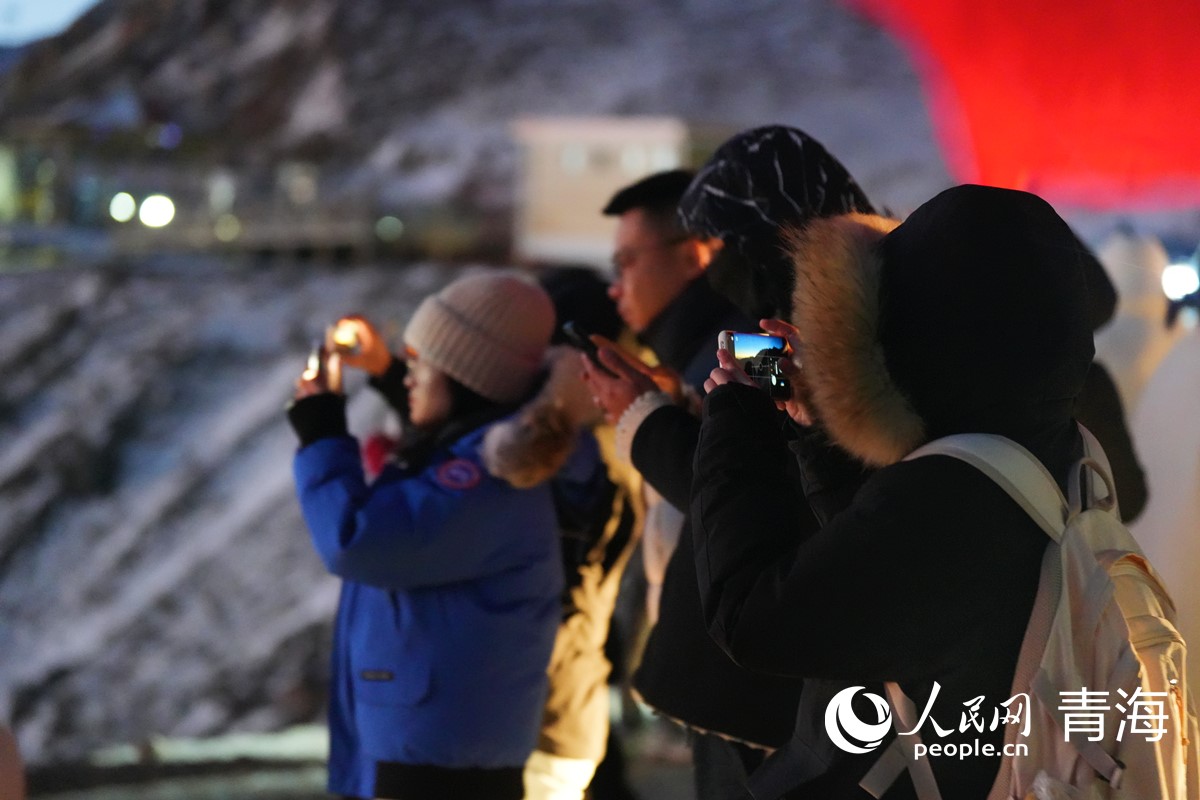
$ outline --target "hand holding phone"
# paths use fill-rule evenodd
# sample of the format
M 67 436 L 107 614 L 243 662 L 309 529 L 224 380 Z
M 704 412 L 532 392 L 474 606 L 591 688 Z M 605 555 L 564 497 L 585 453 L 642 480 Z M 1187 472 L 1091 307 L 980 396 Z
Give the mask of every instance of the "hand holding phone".
M 619 377 L 600 362 L 597 352 L 597 347 L 586 330 L 576 322 L 572 320 L 563 324 L 561 329 L 564 335 L 572 346 L 584 352 L 595 367 L 613 378 Z
M 342 364 L 363 370 L 372 376 L 380 376 L 387 371 L 392 361 L 392 355 L 381 332 L 369 321 L 361 315 L 350 315 L 341 318 L 332 326 L 327 329 L 324 344 L 327 351 L 340 357 Z
M 317 341 L 310 352 L 306 366 L 297 383 L 297 397 L 324 392 L 340 393 L 342 390 L 341 361 L 338 354 L 329 350 L 324 343 Z
M 759 333 L 738 332 L 726 330 L 719 333 L 718 348 L 730 352 L 741 368 L 751 380 L 775 399 L 783 400 L 791 397 L 792 387 L 780 366 L 780 361 L 789 357 L 790 348 L 788 342 L 781 336 Z

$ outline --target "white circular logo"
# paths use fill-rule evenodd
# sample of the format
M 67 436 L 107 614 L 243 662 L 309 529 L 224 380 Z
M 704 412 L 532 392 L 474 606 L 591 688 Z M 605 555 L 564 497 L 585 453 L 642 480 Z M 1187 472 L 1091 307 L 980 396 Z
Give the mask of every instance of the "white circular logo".
M 891 727 L 891 710 L 886 700 L 875 694 L 867 692 L 863 695 L 872 702 L 879 720 L 874 723 L 865 723 L 857 717 L 852 706 L 852 702 L 856 694 L 865 688 L 861 686 L 852 686 L 837 693 L 828 704 L 825 715 L 825 724 L 827 732 L 834 744 L 845 752 L 862 754 L 870 752 L 879 746 Z

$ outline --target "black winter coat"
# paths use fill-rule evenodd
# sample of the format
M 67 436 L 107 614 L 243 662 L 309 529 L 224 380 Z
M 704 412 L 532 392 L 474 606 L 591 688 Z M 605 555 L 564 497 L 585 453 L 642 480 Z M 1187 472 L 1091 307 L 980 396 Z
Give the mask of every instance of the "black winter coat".
M 736 665 L 708 635 L 696 582 L 689 520 L 685 518 L 683 533 L 667 567 L 662 592 L 659 621 L 652 631 L 632 684 L 649 706 L 695 729 L 717 733 L 758 746 L 777 747 L 786 742 L 792 730 L 801 687 L 794 682 L 751 672 Z M 704 278 L 697 280 L 658 317 L 642 337 L 665 364 L 681 373 L 687 382 L 698 388 L 715 364 L 717 336 L 722 329 L 751 330 L 751 323 L 713 292 Z M 645 480 L 674 505 L 687 512 L 691 488 L 691 467 L 699 435 L 700 421 L 682 409 L 667 406 L 652 413 L 639 427 L 632 443 L 632 461 Z
M 928 717 L 921 730 L 926 742 L 999 744 L 1004 727 L 990 730 L 993 711 L 1011 696 L 1013 672 L 1034 597 L 1047 537 L 1003 491 L 971 466 L 944 456 L 899 460 L 923 441 L 958 432 L 987 432 L 1007 436 L 1032 451 L 1061 482 L 1082 449 L 1070 412 L 1093 354 L 1084 306 L 1085 291 L 1074 237 L 1048 205 L 1029 194 L 963 186 L 936 197 L 902 224 L 858 216 L 813 222 L 795 242 L 796 309 L 811 404 L 835 443 L 879 469 L 864 482 L 847 507 L 814 532 L 797 510 L 804 492 L 788 473 L 793 460 L 769 399 L 750 386 L 723 386 L 708 396 L 693 476 L 692 511 L 696 571 L 710 633 L 740 664 L 763 673 L 864 684 L 894 680 Z M 943 798 L 985 798 L 999 767 L 999 757 L 930 758 Z M 791 795 L 798 798 L 866 798 L 857 781 L 874 760 L 873 753 L 839 760 L 823 777 Z M 984 730 L 961 726 L 977 701 Z M 912 796 L 904 780 L 886 794 L 887 799 Z

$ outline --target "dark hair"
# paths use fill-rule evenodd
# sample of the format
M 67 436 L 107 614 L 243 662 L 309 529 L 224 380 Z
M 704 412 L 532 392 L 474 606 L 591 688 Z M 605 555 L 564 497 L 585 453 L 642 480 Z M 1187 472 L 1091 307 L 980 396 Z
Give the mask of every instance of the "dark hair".
M 622 323 L 614 302 L 607 294 L 608 283 L 591 267 L 560 266 L 544 268 L 538 275 L 538 282 L 550 297 L 555 309 L 557 319 L 562 322 L 574 321 L 590 333 L 600 334 L 610 339 L 616 339 L 620 334 Z M 567 341 L 560 325 L 556 328 L 550 344 L 561 344 Z
M 473 419 L 493 411 L 499 411 L 504 405 L 484 397 L 448 375 L 445 375 L 449 388 L 451 401 L 450 420 L 458 420 Z
M 678 213 L 679 202 L 695 175 L 688 170 L 678 169 L 653 174 L 618 191 L 603 209 L 602 213 L 607 216 L 618 216 L 635 209 L 641 209 L 646 216 L 667 237 L 686 234 Z
M 407 426 L 397 449 L 401 461 L 407 470 L 423 469 L 437 449 L 457 439 L 465 433 L 502 416 L 509 411 L 510 407 L 485 398 L 448 375 L 443 374 L 449 387 L 451 406 L 448 418 L 433 427 Z

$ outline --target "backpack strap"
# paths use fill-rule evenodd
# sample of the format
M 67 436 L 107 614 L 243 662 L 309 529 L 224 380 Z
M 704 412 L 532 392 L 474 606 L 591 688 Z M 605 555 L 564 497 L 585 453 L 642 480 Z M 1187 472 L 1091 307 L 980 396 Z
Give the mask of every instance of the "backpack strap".
M 1069 501 L 1071 517 L 1079 513 L 1085 508 L 1099 508 L 1119 516 L 1118 499 L 1114 483 L 1111 478 L 1112 470 L 1103 448 L 1091 432 L 1081 424 L 1076 423 L 1084 443 L 1084 457 L 1073 466 L 1069 482 Z M 1097 493 L 1100 488 L 1105 489 L 1103 494 Z
M 1042 697 L 1052 696 L 1053 690 L 1039 671 L 1039 665 L 1061 597 L 1062 577 L 1059 546 L 1068 521 L 1085 508 L 1095 507 L 1115 513 L 1117 508 L 1115 488 L 1109 475 L 1108 461 L 1101 446 L 1087 429 L 1079 424 L 1085 455 L 1072 468 L 1069 484 L 1070 500 L 1064 497 L 1057 483 L 1039 460 L 1021 445 L 1004 437 L 991 434 L 960 434 L 933 441 L 913 452 L 905 460 L 927 455 L 945 455 L 960 459 L 981 471 L 1009 494 L 1053 540 L 1044 555 L 1037 594 L 1014 674 L 1013 690 L 1026 685 Z M 1073 741 L 1072 745 L 1097 774 L 1116 789 L 1121 782 L 1125 765 L 1114 759 L 1093 741 Z M 1011 791 L 1011 775 L 1002 769 L 988 800 L 1007 798 Z M 1101 486 L 1106 490 L 1103 496 L 1096 492 Z
M 915 732 L 910 735 L 896 737 L 860 782 L 859 787 L 875 798 L 881 798 L 904 770 L 908 771 L 918 800 L 943 800 L 928 758 L 917 758 L 915 748 L 923 742 L 916 728 L 918 717 L 914 704 L 897 683 L 888 681 L 885 686 L 890 704 L 896 717 L 902 725 Z
M 946 455 L 968 463 L 986 475 L 1019 504 L 1053 541 L 1060 542 L 1068 517 L 1068 503 L 1057 483 L 1042 463 L 1029 451 L 1014 441 L 998 435 L 977 433 L 954 435 L 935 440 L 917 449 L 906 457 L 905 461 L 931 455 Z
M 1043 556 L 1037 592 L 1014 672 L 1013 687 L 1033 687 L 1037 682 L 1041 658 L 1050 634 L 1062 594 L 1062 575 L 1060 545 L 1068 520 L 1084 508 L 1096 506 L 1116 512 L 1116 497 L 1105 452 L 1090 431 L 1078 425 L 1084 444 L 1084 457 L 1073 466 L 1069 486 L 1072 494 L 1069 500 L 1041 461 L 1017 442 L 995 434 L 958 434 L 931 441 L 908 455 L 905 461 L 931 455 L 950 456 L 973 466 L 1005 491 L 1052 540 Z M 898 737 L 862 779 L 859 786 L 875 797 L 881 797 L 907 766 L 920 799 L 938 796 L 935 782 L 929 795 L 932 772 L 920 775 L 912 768 L 915 762 Z M 1079 752 L 1092 767 L 1115 787 L 1120 782 L 1122 767 L 1098 746 L 1090 747 L 1085 742 Z M 1001 768 L 987 800 L 1008 800 L 1011 793 L 1011 773 Z M 913 707 L 898 685 L 890 682 L 887 687 L 893 709 L 903 723 L 904 711 Z M 1015 728 L 1006 732 L 1005 745 L 1015 742 Z M 1106 491 L 1102 497 L 1096 493 L 1101 485 Z M 929 762 L 921 761 L 927 771 Z
M 829 767 L 826 758 L 814 752 L 807 742 L 794 735 L 786 744 L 772 753 L 751 773 L 746 782 L 746 794 L 750 800 L 778 800 L 797 787 L 825 773 Z
M 930 442 L 908 455 L 905 461 L 931 455 L 946 455 L 968 463 L 1001 487 L 1042 529 L 1052 540 L 1044 556 L 1038 590 L 1031 618 L 1019 657 L 1015 676 L 1028 682 L 1037 672 L 1061 593 L 1061 573 L 1058 544 L 1065 528 L 1068 510 L 1067 501 L 1055 481 L 1039 460 L 1016 442 L 994 434 L 959 434 Z M 905 769 L 909 770 L 920 800 L 940 796 L 927 760 L 915 760 L 911 751 L 911 737 L 897 737 L 862 779 L 859 787 L 874 797 L 881 797 Z M 895 715 L 912 730 L 916 722 L 905 723 L 905 712 L 912 709 L 912 703 L 896 684 L 889 682 L 886 686 Z M 988 800 L 996 800 L 1009 797 L 1007 777 L 1003 770 Z M 925 768 L 920 775 L 914 767 L 919 764 Z

